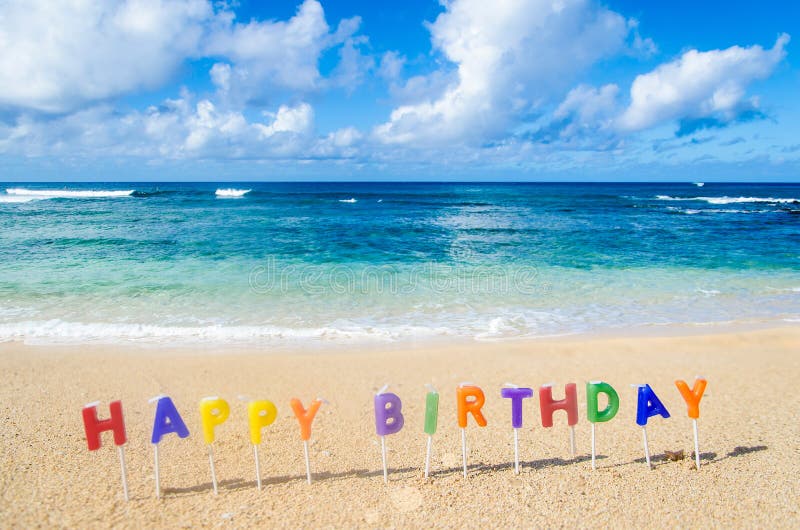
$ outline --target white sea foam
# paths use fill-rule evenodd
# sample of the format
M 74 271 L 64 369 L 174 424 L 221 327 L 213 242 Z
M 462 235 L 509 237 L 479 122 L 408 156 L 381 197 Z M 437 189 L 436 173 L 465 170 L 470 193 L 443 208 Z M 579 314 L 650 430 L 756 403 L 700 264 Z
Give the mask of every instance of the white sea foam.
M 12 188 L 7 188 L 6 192 L 8 196 L 23 197 L 28 198 L 27 200 L 45 199 L 54 198 L 105 198 L 130 196 L 136 190 L 122 190 L 118 191 L 110 190 L 72 190 Z M 16 202 L 26 202 L 24 200 Z
M 721 197 L 676 197 L 665 195 L 657 195 L 656 200 L 673 201 L 703 201 L 717 205 L 743 203 L 768 203 L 779 204 L 800 203 L 800 199 L 796 198 L 751 197 L 729 197 L 725 196 Z
M 702 182 L 694 182 L 693 184 L 698 187 L 703 187 L 704 185 L 704 183 Z
M 358 200 L 354 198 L 350 198 L 348 199 L 343 199 L 339 200 L 339 202 L 344 203 L 356 203 L 357 201 Z
M 220 188 L 215 191 L 215 195 L 218 197 L 233 198 L 238 198 L 242 197 L 253 190 L 250 189 L 244 189 L 224 188 Z
M 24 321 L 0 324 L 0 342 L 21 341 L 28 343 L 115 343 L 120 342 L 154 344 L 168 343 L 177 345 L 202 343 L 225 344 L 229 343 L 246 344 L 256 344 L 262 341 L 359 341 L 368 340 L 391 341 L 410 336 L 441 336 L 453 334 L 453 330 L 442 327 L 428 327 L 405 325 L 376 327 L 345 323 L 334 323 L 329 326 L 301 328 L 293 328 L 274 326 L 227 326 L 219 325 L 197 326 L 165 326 L 150 324 L 114 323 L 92 323 L 72 322 L 55 319 L 46 321 Z
M 32 201 L 41 199 L 42 198 L 31 196 L 22 196 L 4 195 L 0 195 L 0 203 L 24 203 Z

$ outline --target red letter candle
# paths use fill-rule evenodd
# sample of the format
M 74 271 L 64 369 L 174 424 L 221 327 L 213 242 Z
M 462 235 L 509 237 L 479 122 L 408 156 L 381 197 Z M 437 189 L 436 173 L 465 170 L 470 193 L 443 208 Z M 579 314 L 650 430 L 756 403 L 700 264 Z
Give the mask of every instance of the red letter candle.
M 82 411 L 82 415 L 88 448 L 91 452 L 101 448 L 101 433 L 107 431 L 112 431 L 115 445 L 117 446 L 120 463 L 124 497 L 127 502 L 129 500 L 124 453 L 123 447 L 127 440 L 121 401 L 117 400 L 109 403 L 110 415 L 109 419 L 100 420 L 97 415 L 97 406 L 99 402 L 90 403 L 85 406 Z
M 574 427 L 578 421 L 577 391 L 575 383 L 570 383 L 565 385 L 565 398 L 562 400 L 554 400 L 552 394 L 552 385 L 550 384 L 541 386 L 539 390 L 540 409 L 542 425 L 546 428 L 553 427 L 553 415 L 556 410 L 566 410 L 568 423 L 570 427 L 570 445 L 573 458 L 576 453 Z

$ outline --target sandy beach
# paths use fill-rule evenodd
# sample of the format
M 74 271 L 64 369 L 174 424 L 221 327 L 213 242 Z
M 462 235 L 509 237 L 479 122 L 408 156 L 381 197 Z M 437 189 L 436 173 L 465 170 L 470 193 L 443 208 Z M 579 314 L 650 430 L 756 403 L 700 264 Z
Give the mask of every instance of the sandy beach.
M 97 346 L 88 347 L 0 345 L 3 372 L 0 495 L 0 527 L 295 527 L 536 527 L 677 526 L 796 527 L 800 524 L 798 447 L 800 398 L 795 389 L 799 368 L 800 327 L 664 337 L 571 338 L 442 346 L 410 345 L 298 352 L 230 351 Z M 499 398 L 500 388 L 508 381 L 535 388 L 546 383 L 579 383 L 580 423 L 576 426 L 578 457 L 571 459 L 565 415 L 558 416 L 552 430 L 541 426 L 537 399 L 526 400 L 520 440 L 521 475 L 514 476 L 510 401 Z M 88 402 L 101 399 L 100 416 L 107 416 L 109 400 L 123 401 L 129 441 L 125 448 L 131 501 L 122 500 L 117 453 L 107 433 L 100 451 L 88 452 L 79 410 Z M 163 499 L 155 499 L 151 435 L 154 408 L 147 399 L 162 392 L 170 394 L 192 433 L 187 440 L 168 435 L 160 445 Z M 470 471 L 467 481 L 461 477 L 460 433 L 455 420 L 455 387 L 462 381 L 471 381 L 485 389 L 487 428 L 469 427 Z M 621 409 L 615 420 L 598 426 L 598 470 L 591 472 L 584 382 L 603 378 L 621 393 Z M 386 382 L 403 400 L 406 428 L 388 439 L 389 485 L 383 483 L 379 442 L 374 431 L 372 394 Z M 239 395 L 273 400 L 278 408 L 278 420 L 267 430 L 260 457 L 265 490 L 257 492 L 244 403 Z M 215 455 L 221 493 L 212 495 L 206 450 L 199 428 L 198 400 L 217 394 L 231 403 L 231 419 L 216 430 Z M 635 397 L 629 383 L 649 383 L 671 412 L 671 419 L 653 418 L 648 426 L 655 467 L 649 471 L 643 461 L 641 430 L 635 424 Z M 699 373 L 710 381 L 700 408 L 701 471 L 692 469 L 692 426 L 673 379 L 692 380 Z M 287 402 L 296 396 L 306 403 L 319 395 L 328 399 L 314 422 L 311 456 L 314 484 L 306 485 L 300 432 Z M 426 440 L 422 431 L 425 383 L 433 383 L 441 393 L 439 428 L 433 447 L 432 478 L 426 482 L 421 475 Z M 665 450 L 685 450 L 687 459 L 673 463 L 660 457 Z

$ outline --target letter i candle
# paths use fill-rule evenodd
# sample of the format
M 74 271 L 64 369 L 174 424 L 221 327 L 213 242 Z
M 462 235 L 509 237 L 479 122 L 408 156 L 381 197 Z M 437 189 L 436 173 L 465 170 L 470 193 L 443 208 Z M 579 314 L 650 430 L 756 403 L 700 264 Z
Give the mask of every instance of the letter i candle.
M 592 381 L 587 383 L 586 387 L 587 403 L 587 418 L 591 425 L 591 447 L 592 469 L 596 471 L 596 424 L 602 422 L 607 422 L 614 418 L 619 409 L 619 397 L 615 389 L 607 383 L 599 381 Z M 603 394 L 607 396 L 608 404 L 601 412 L 599 409 L 598 398 L 599 394 Z
M 225 422 L 229 416 L 230 410 L 228 402 L 223 399 L 216 397 L 206 397 L 201 400 L 199 406 L 202 428 L 204 440 L 208 447 L 209 463 L 214 495 L 218 494 L 218 487 L 213 452 L 213 443 L 215 440 L 215 427 Z
M 688 412 L 688 416 L 692 419 L 694 440 L 696 469 L 700 470 L 700 458 L 697 419 L 699 419 L 699 404 L 708 382 L 702 376 L 697 376 L 693 387 L 690 389 L 685 381 L 681 380 L 675 381 L 675 384 L 687 405 Z
M 124 445 L 127 440 L 121 401 L 117 400 L 109 403 L 110 418 L 105 420 L 98 419 L 97 414 L 98 401 L 86 404 L 82 410 L 82 415 L 87 443 L 89 451 L 95 451 L 101 447 L 101 433 L 107 431 L 113 431 L 114 444 L 117 446 L 120 463 L 124 500 L 129 501 L 127 474 L 124 453 Z
M 159 444 L 163 437 L 168 434 L 173 433 L 177 434 L 179 438 L 185 438 L 189 436 L 189 431 L 180 415 L 170 397 L 163 395 L 159 395 L 149 400 L 150 403 L 156 402 L 156 408 L 153 429 L 151 439 L 154 451 L 154 469 L 156 496 L 159 499 L 161 495 L 160 478 L 159 457 Z
M 488 423 L 480 410 L 485 402 L 485 396 L 482 390 L 478 387 L 468 383 L 462 383 L 457 389 L 457 414 L 458 424 L 462 432 L 462 451 L 463 477 L 467 479 L 467 456 L 466 429 L 468 422 L 468 413 L 472 415 L 479 427 L 485 427 Z
M 431 385 L 426 385 L 429 391 L 426 395 L 426 403 L 425 414 L 424 431 L 427 435 L 427 443 L 424 475 L 425 479 L 429 479 L 431 451 L 433 435 L 436 433 L 438 422 L 438 417 L 439 395 L 435 388 Z
M 384 482 L 388 484 L 388 472 L 385 436 L 397 433 L 402 429 L 404 422 L 404 418 L 402 412 L 402 403 L 400 399 L 396 394 L 387 392 L 388 384 L 386 384 L 378 391 L 374 397 L 374 407 L 376 431 L 381 440 L 381 448 Z
M 511 400 L 512 414 L 512 423 L 514 443 L 514 465 L 515 474 L 519 474 L 519 447 L 518 430 L 523 426 L 523 410 L 522 412 L 523 399 L 529 398 L 533 396 L 533 390 L 530 388 L 521 388 L 510 383 L 506 383 L 506 388 L 501 389 L 501 396 Z

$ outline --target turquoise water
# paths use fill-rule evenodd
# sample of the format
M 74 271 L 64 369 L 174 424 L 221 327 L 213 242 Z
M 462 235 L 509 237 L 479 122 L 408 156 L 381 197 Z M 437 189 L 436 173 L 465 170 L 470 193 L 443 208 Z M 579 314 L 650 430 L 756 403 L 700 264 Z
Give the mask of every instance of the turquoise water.
M 647 328 L 654 325 L 800 321 L 800 185 L 586 184 L 246 183 L 235 184 L 189 183 L 38 184 L 12 183 L 0 186 L 0 339 L 34 342 L 140 342 L 171 343 L 396 340 L 431 337 L 490 339 Z

